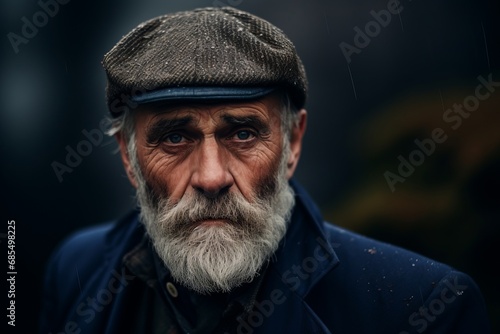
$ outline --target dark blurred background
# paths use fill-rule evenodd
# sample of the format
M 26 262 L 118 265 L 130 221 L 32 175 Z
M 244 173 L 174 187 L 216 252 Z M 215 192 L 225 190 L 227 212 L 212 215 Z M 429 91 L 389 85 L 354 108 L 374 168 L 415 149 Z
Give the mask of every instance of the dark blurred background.
M 492 86 L 488 98 L 473 100 L 481 77 L 500 83 L 499 2 L 495 0 L 463 1 L 401 0 L 399 13 L 386 16 L 381 24 L 374 24 L 376 13 L 386 10 L 391 1 L 341 0 L 282 0 L 132 1 L 60 0 L 58 7 L 47 7 L 50 15 L 40 13 L 47 1 L 2 1 L 0 13 L 1 34 L 0 129 L 2 192 L 2 225 L 0 238 L 6 273 L 6 234 L 8 220 L 16 220 L 16 333 L 36 333 L 44 266 L 51 252 L 64 237 L 80 228 L 119 217 L 134 207 L 133 192 L 126 178 L 113 139 L 103 136 L 100 123 L 107 115 L 104 95 L 105 79 L 100 63 L 104 54 L 125 34 L 142 21 L 164 13 L 204 6 L 230 5 L 263 17 L 282 29 L 295 44 L 305 64 L 310 84 L 308 103 L 309 121 L 304 150 L 296 177 L 317 201 L 326 218 L 336 224 L 422 253 L 437 260 L 444 261 L 471 275 L 483 291 L 495 331 L 500 332 L 500 291 L 494 271 L 499 262 L 497 255 L 500 232 L 500 87 Z M 426 141 L 439 127 L 447 138 L 428 155 L 418 155 L 415 140 Z M 465 102 L 473 110 L 465 117 L 446 121 L 447 110 Z M 417 166 L 403 178 L 397 174 L 401 159 L 412 160 Z M 68 169 L 62 169 L 70 150 L 85 152 L 80 160 L 74 157 Z M 94 134 L 94 145 L 85 145 L 87 131 Z M 35 30 L 24 27 L 27 21 L 38 24 Z M 387 182 L 388 175 L 392 175 L 393 189 Z M 359 30 L 369 34 L 359 38 Z

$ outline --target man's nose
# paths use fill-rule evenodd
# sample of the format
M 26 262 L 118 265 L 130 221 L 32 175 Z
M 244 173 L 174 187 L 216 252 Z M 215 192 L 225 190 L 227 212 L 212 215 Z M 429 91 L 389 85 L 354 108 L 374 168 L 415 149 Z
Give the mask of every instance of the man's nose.
M 232 175 L 228 169 L 228 164 L 224 153 L 217 142 L 214 138 L 209 138 L 204 140 L 196 152 L 197 158 L 194 162 L 195 163 L 194 170 L 191 181 L 192 187 L 197 191 L 208 197 L 212 198 L 216 197 L 220 194 L 228 191 L 230 187 L 235 183 Z

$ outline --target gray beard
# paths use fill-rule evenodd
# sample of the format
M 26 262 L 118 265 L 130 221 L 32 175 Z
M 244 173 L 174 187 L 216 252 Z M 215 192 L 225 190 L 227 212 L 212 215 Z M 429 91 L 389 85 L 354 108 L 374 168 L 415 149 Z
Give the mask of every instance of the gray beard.
M 179 201 L 174 203 L 164 196 L 158 196 L 147 183 L 143 177 L 138 164 L 134 145 L 129 145 L 129 154 L 138 185 L 137 198 L 141 209 L 140 218 L 143 223 L 157 253 L 169 270 L 175 281 L 204 295 L 213 292 L 227 292 L 246 282 L 251 282 L 265 263 L 277 249 L 280 241 L 286 233 L 288 223 L 294 203 L 294 193 L 286 180 L 286 164 L 289 153 L 289 145 L 287 140 L 278 170 L 274 171 L 271 184 L 260 185 L 262 191 L 256 191 L 255 199 L 249 202 L 240 194 L 227 192 L 215 198 L 209 198 L 197 192 L 192 195 L 186 195 Z M 199 225 L 198 222 L 207 219 L 225 220 L 225 223 L 212 226 Z M 130 142 L 135 142 L 135 138 L 130 138 Z

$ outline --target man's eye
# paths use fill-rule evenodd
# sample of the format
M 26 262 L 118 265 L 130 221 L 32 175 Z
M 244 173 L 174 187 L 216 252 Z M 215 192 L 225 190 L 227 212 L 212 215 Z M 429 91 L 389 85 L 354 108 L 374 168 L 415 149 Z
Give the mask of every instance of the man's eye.
M 165 137 L 165 141 L 175 144 L 179 143 L 183 140 L 183 136 L 179 134 L 171 134 Z
M 250 139 L 253 135 L 250 131 L 246 130 L 241 130 L 237 132 L 236 133 L 235 135 L 238 140 L 246 140 Z

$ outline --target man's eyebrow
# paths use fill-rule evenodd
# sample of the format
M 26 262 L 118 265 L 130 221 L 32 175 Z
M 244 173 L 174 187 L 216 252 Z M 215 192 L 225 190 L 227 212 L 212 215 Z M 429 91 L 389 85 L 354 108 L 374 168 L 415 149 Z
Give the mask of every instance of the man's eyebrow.
M 172 118 L 174 119 L 165 118 L 161 119 L 149 126 L 146 130 L 146 134 L 147 142 L 152 143 L 158 143 L 161 139 L 164 134 L 178 127 L 186 125 L 192 121 L 192 117 L 183 117 L 181 118 Z
M 267 123 L 263 121 L 260 117 L 252 116 L 236 116 L 224 115 L 223 114 L 222 119 L 226 122 L 233 125 L 251 125 L 258 128 L 262 129 L 266 129 L 269 127 Z

